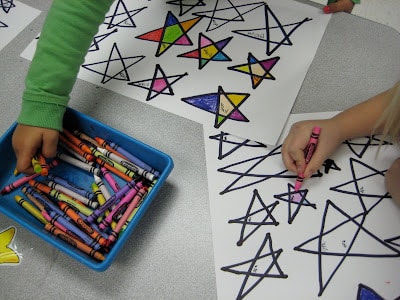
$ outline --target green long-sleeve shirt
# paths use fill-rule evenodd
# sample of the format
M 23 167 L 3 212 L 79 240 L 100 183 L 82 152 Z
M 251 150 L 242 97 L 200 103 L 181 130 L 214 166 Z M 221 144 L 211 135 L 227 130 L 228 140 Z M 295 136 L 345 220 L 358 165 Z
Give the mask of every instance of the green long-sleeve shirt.
M 40 38 L 38 42 L 36 51 L 28 72 L 25 83 L 26 87 L 23 96 L 22 106 L 18 119 L 18 123 L 34 126 L 62 130 L 63 117 L 70 97 L 70 93 L 75 83 L 80 66 L 83 62 L 94 36 L 97 32 L 100 24 L 104 21 L 105 15 L 112 4 L 112 0 L 54 0 L 44 23 Z

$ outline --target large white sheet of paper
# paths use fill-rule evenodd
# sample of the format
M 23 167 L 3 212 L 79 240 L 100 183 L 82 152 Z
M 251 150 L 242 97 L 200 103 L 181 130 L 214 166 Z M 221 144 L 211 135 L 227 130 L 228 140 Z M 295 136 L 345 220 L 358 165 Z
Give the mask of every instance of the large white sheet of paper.
M 298 193 L 294 192 L 295 175 L 286 171 L 281 159 L 280 146 L 268 146 L 227 135 L 220 131 L 204 129 L 204 135 L 207 165 L 218 299 L 394 299 L 400 295 L 400 210 L 386 192 L 384 185 L 384 172 L 399 155 L 397 146 L 383 146 L 379 155 L 375 157 L 379 142 L 375 137 L 352 140 L 342 145 L 313 178 L 306 180 Z M 297 120 L 329 117 L 331 113 L 291 115 L 287 126 Z
M 113 4 L 91 47 L 79 74 L 79 78 L 203 124 L 268 144 L 276 143 L 327 26 L 330 16 L 322 13 L 320 9 L 289 0 L 271 0 L 263 2 L 243 0 L 183 1 L 128 1 L 118 0 Z M 35 50 L 35 40 L 21 55 L 26 58 L 31 59 Z
M 0 3 L 0 51 L 30 23 L 40 14 L 40 11 L 24 4 L 18 1 L 8 0 L 2 0 Z

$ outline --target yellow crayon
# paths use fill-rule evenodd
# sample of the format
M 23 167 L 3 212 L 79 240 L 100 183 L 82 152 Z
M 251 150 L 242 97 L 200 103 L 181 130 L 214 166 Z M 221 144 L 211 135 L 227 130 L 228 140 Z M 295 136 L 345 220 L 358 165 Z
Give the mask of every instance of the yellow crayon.
M 13 173 L 15 177 L 16 176 L 19 175 L 19 172 L 17 168 L 15 168 Z
M 95 194 L 100 205 L 104 204 L 106 201 L 106 200 L 98 185 L 94 182 L 93 182 L 91 186 L 93 193 Z M 111 226 L 112 229 L 114 229 L 116 225 L 116 222 L 114 221 L 112 221 Z M 103 219 L 101 215 L 97 220 L 99 223 Z M 109 212 L 108 209 L 105 213 L 106 217 L 109 213 Z
M 41 173 L 42 169 L 42 168 L 38 159 L 35 155 L 31 160 L 33 168 L 35 173 Z
M 18 195 L 17 195 L 14 197 L 16 202 L 33 216 L 41 222 L 41 223 L 45 224 L 49 223 L 48 222 L 37 208 L 22 197 Z

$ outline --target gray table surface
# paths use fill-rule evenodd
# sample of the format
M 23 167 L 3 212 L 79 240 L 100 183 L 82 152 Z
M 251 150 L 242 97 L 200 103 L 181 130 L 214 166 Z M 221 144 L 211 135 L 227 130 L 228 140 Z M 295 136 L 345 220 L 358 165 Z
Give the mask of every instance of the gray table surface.
M 6 217 L 0 215 L 0 230 L 14 225 L 18 231 L 14 243 L 23 259 L 18 266 L 0 266 L 0 299 L 179 299 L 217 299 L 216 289 L 210 213 L 209 209 L 206 168 L 202 126 L 193 122 L 78 79 L 71 96 L 70 106 L 115 128 L 171 155 L 175 164 L 175 168 L 130 239 L 125 245 L 112 265 L 106 272 L 94 272 L 55 249 Z M 392 86 L 400 77 L 400 34 L 389 27 L 348 14 L 341 13 L 333 15 L 325 34 L 293 107 L 292 113 L 342 110 Z M 0 134 L 4 133 L 17 117 L 20 107 L 20 100 L 29 63 L 20 57 L 20 53 L 40 31 L 50 0 L 22 0 L 26 4 L 41 10 L 42 14 L 0 52 L 0 101 L 1 105 Z M 107 108 L 111 101 L 120 105 L 114 106 L 114 114 L 109 114 Z M 141 128 L 127 121 L 140 120 Z

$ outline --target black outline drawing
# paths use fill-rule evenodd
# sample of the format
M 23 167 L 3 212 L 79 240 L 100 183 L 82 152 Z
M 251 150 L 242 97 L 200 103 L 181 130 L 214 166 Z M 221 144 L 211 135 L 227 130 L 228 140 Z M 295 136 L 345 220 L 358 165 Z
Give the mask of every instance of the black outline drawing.
M 229 0 L 216 0 L 215 5 L 213 10 L 203 11 L 194 13 L 192 14 L 201 17 L 210 19 L 206 32 L 212 31 L 232 22 L 245 22 L 244 15 L 263 6 L 265 2 L 259 2 L 249 3 L 241 5 L 235 5 Z M 226 2 L 222 4 L 221 2 Z
M 260 282 L 267 278 L 285 279 L 289 277 L 282 270 L 278 263 L 278 260 L 283 251 L 282 249 L 277 250 L 273 250 L 272 243 L 272 239 L 270 233 L 267 233 L 254 258 L 241 262 L 227 266 L 221 267 L 221 271 L 229 272 L 238 275 L 245 275 L 245 276 L 236 299 L 242 299 L 248 295 Z M 248 265 L 247 270 L 243 271 L 238 268 L 236 268 Z M 269 264 L 262 262 L 267 258 L 272 260 Z M 253 283 L 248 283 L 251 279 L 255 279 Z M 265 269 L 259 266 L 259 264 L 265 266 Z M 264 253 L 264 248 L 268 247 Z M 262 270 L 260 273 L 259 269 Z
M 88 70 L 103 76 L 101 83 L 104 84 L 113 79 L 123 81 L 130 81 L 128 69 L 142 60 L 146 56 L 135 56 L 123 57 L 119 51 L 117 43 L 114 43 L 109 55 L 108 59 L 99 62 L 82 64 L 82 67 Z M 116 71 L 110 71 L 110 65 L 115 63 L 119 64 L 120 69 Z M 102 66 L 105 65 L 105 67 L 103 71 L 96 70 L 95 66 L 96 67 L 100 67 Z M 133 60 L 133 62 L 126 63 L 131 60 Z M 113 72 L 110 74 L 108 73 Z
M 219 146 L 218 159 L 221 160 L 226 157 L 243 147 L 260 148 L 266 148 L 268 147 L 264 144 L 246 139 L 241 138 L 222 131 L 220 133 L 212 136 L 209 136 L 209 139 L 213 140 L 217 140 L 219 142 Z M 227 145 L 232 145 L 232 148 L 229 149 L 224 151 L 224 148 L 227 148 Z M 240 141 L 235 141 L 238 140 Z
M 238 30 L 233 30 L 232 32 L 246 37 L 261 41 L 266 42 L 266 54 L 269 56 L 273 54 L 278 48 L 284 45 L 287 46 L 292 46 L 293 44 L 289 37 L 302 25 L 312 20 L 309 18 L 305 18 L 301 21 L 288 24 L 282 25 L 278 18 L 267 4 L 264 4 L 265 14 L 265 27 L 261 28 L 244 29 Z M 271 38 L 271 30 L 279 30 L 282 35 L 282 39 L 278 41 L 273 41 Z M 270 16 L 277 25 L 273 26 L 271 25 Z M 290 28 L 287 32 L 285 28 Z M 270 45 L 274 45 L 273 47 Z
M 116 27 L 113 31 L 107 32 L 103 34 L 100 34 L 94 37 L 93 40 L 93 41 L 89 48 L 88 52 L 98 51 L 100 48 L 99 43 L 111 36 L 113 34 L 118 32 L 118 30 Z
M 383 180 L 386 170 L 382 171 L 377 170 L 363 162 L 354 158 L 350 157 L 349 160 L 352 179 L 344 183 L 330 188 L 330 190 L 341 193 L 357 196 L 364 212 L 370 211 L 367 207 L 367 199 L 379 199 L 374 203 L 370 204 L 370 207 L 373 206 L 384 198 L 390 198 L 390 195 L 386 192 L 383 194 L 367 194 L 362 192 L 362 181 L 368 179 L 373 176 L 382 176 L 382 180 Z M 364 173 L 366 174 L 359 177 L 356 173 L 354 168 L 356 163 L 357 164 L 365 168 L 370 173 Z M 355 189 L 347 189 L 347 187 L 352 187 Z
M 274 199 L 275 198 L 282 201 L 286 201 L 288 204 L 288 224 L 292 224 L 295 218 L 303 206 L 309 206 L 315 209 L 316 209 L 316 204 L 312 203 L 309 202 L 306 198 L 308 191 L 307 189 L 301 189 L 296 192 L 293 185 L 289 183 L 288 184 L 288 191 L 289 192 L 280 194 L 274 195 Z M 293 212 L 292 211 L 292 206 L 296 206 Z
M 122 0 L 118 0 L 118 1 L 115 7 L 114 11 L 111 16 L 106 16 L 104 21 L 103 23 L 109 26 L 106 28 L 109 29 L 116 27 L 125 28 L 136 28 L 136 25 L 133 19 L 133 15 L 134 16 L 146 9 L 148 7 L 142 7 L 138 9 L 130 10 L 128 10 L 126 5 L 124 1 Z
M 220 191 L 220 195 L 230 192 L 248 187 L 273 178 L 291 178 L 295 179 L 297 176 L 285 169 L 274 173 L 267 173 L 269 170 L 266 168 L 256 172 L 255 169 L 260 165 L 272 158 L 278 156 L 278 159 L 281 160 L 281 144 L 271 150 L 266 154 L 250 158 L 245 160 L 239 161 L 216 170 L 219 172 L 238 176 L 221 192 Z M 253 179 L 255 180 L 247 183 L 239 184 L 241 181 Z M 319 171 L 317 174 L 313 174 L 312 177 L 321 177 L 322 175 Z M 243 168 L 243 171 L 239 170 Z
M 261 226 L 270 225 L 278 226 L 279 222 L 272 216 L 273 211 L 279 203 L 279 201 L 275 201 L 274 203 L 267 205 L 265 203 L 259 194 L 258 190 L 254 188 L 251 200 L 248 207 L 245 215 L 236 219 L 232 219 L 227 222 L 230 224 L 242 224 L 240 234 L 239 240 L 237 242 L 237 246 L 242 246 L 244 242 L 256 232 Z M 251 226 L 249 225 L 253 226 L 250 232 L 246 232 L 247 226 Z M 259 204 L 260 209 L 256 207 L 256 204 Z M 254 220 L 257 216 L 259 220 Z
M 180 10 L 179 16 L 182 16 L 189 12 L 193 9 L 197 7 L 204 6 L 206 6 L 206 2 L 205 4 L 204 0 L 191 0 L 196 3 L 188 3 L 191 1 L 187 0 L 170 0 L 166 2 L 168 4 L 178 6 L 179 4 Z
M 349 215 L 330 200 L 327 199 L 322 219 L 322 223 L 320 233 L 316 236 L 295 247 L 294 250 L 310 254 L 314 254 L 318 256 L 318 266 L 319 288 L 318 296 L 321 296 L 330 283 L 334 276 L 338 271 L 345 260 L 351 257 L 387 258 L 400 257 L 400 251 L 384 241 L 367 229 L 364 225 L 368 213 L 379 204 L 379 202 L 368 211 L 358 213 L 352 216 Z M 352 228 L 354 234 L 349 242 L 348 240 L 343 247 L 344 251 L 330 251 L 326 245 L 326 239 L 328 235 L 335 233 L 334 231 L 344 229 L 340 227 L 347 225 L 346 231 L 348 234 Z M 366 249 L 366 252 L 362 253 L 356 253 L 352 252 L 352 248 L 361 234 L 363 234 L 374 241 L 387 251 L 384 253 L 378 253 L 367 252 L 371 249 Z M 331 272 L 327 272 L 328 274 L 325 279 L 324 271 L 323 257 L 338 257 L 338 262 L 335 267 Z M 332 211 L 345 220 L 331 228 L 325 228 L 328 215 L 332 217 Z M 305 249 L 307 245 L 312 243 L 316 240 L 317 244 L 316 249 Z
M 2 8 L 2 11 L 6 13 L 7 15 L 11 9 L 15 7 L 14 1 L 12 0 L 0 0 L 0 8 Z
M 343 143 L 346 144 L 353 154 L 355 154 L 358 158 L 362 158 L 364 154 L 371 146 L 375 146 L 376 147 L 382 144 L 382 146 L 387 145 L 392 145 L 392 143 L 387 141 L 383 141 L 375 136 L 366 136 L 366 137 L 354 139 L 355 140 L 347 140 Z M 366 140 L 366 142 L 362 141 Z
M 173 75 L 167 76 L 159 64 L 157 64 L 154 73 L 153 78 L 133 82 L 129 82 L 128 85 L 139 87 L 148 90 L 148 95 L 147 93 L 146 101 L 150 101 L 159 95 L 170 95 L 170 96 L 174 95 L 173 88 L 172 90 L 172 85 L 184 77 L 188 75 L 188 73 L 185 73 L 177 75 Z

